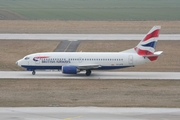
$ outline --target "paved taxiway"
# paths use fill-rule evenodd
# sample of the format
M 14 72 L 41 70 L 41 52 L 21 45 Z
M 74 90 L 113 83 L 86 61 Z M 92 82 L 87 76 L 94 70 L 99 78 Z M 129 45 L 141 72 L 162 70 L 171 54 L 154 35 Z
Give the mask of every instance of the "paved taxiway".
M 72 75 L 62 74 L 61 71 L 38 71 L 37 70 L 36 75 L 32 75 L 31 72 L 32 71 L 0 71 L 0 78 L 9 78 L 25 79 L 23 78 L 30 79 L 150 79 L 155 80 L 159 79 L 176 80 L 180 80 L 180 72 L 111 72 L 103 71 L 101 72 L 97 71 L 93 71 L 91 75 L 92 76 L 85 76 L 85 74 L 84 72 L 74 75 Z
M 173 120 L 179 120 L 180 116 L 180 108 L 118 108 L 90 107 L 61 107 L 51 108 L 53 107 L 48 108 L 44 108 L 40 107 L 36 108 L 30 107 L 32 108 L 22 108 L 18 107 L 20 108 L 0 108 L 0 119 L 3 120 L 142 120 L 146 119 L 159 120 L 168 120 L 166 119 Z
M 146 35 L 144 34 L 0 34 L 0 40 L 71 40 L 69 41 L 78 40 L 140 40 Z M 157 39 L 162 40 L 180 40 L 180 34 L 160 34 L 159 38 Z
M 77 47 L 78 47 L 81 42 L 81 41 L 76 40 L 78 41 L 74 41 L 62 40 L 55 50 L 53 51 L 56 52 L 76 52 Z

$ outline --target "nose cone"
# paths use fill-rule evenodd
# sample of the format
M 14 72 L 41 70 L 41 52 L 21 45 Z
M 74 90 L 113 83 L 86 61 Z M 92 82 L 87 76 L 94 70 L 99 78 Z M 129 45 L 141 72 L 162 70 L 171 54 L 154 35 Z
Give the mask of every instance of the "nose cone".
M 22 60 L 19 60 L 15 63 L 19 66 L 21 66 L 20 61 Z

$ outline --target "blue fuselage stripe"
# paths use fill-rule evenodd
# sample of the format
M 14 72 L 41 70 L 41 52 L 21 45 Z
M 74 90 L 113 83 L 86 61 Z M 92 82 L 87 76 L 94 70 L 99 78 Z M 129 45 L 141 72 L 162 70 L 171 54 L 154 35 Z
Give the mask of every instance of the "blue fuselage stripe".
M 22 67 L 26 68 L 28 70 L 36 70 L 49 69 L 56 69 L 61 70 L 62 66 L 30 66 L 22 65 Z M 113 69 L 119 69 L 124 68 L 131 67 L 133 66 L 100 66 L 102 67 L 91 69 L 94 70 L 107 70 L 110 69 L 108 70 Z

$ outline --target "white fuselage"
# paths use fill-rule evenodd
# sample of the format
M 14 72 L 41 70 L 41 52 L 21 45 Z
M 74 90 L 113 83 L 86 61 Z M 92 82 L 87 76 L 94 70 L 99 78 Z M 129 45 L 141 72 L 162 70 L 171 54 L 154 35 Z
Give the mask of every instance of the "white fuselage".
M 100 67 L 90 69 L 115 69 L 127 67 L 131 67 L 137 65 L 142 64 L 149 61 L 149 60 L 135 53 L 131 53 L 115 52 L 72 52 L 47 52 L 45 53 L 41 53 L 31 54 L 26 56 L 22 59 L 18 61 L 18 65 L 19 65 L 29 70 L 38 69 L 61 69 L 62 66 L 89 66 L 97 65 Z

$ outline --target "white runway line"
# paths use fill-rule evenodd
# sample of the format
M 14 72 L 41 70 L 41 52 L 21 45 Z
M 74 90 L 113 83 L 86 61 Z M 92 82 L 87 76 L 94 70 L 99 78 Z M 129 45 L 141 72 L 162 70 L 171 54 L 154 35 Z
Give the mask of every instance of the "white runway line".
M 106 72 L 93 71 L 91 75 L 92 76 L 86 76 L 84 72 L 73 75 L 62 74 L 62 72 L 60 71 L 38 71 L 37 70 L 36 75 L 32 75 L 31 72 L 32 71 L 0 71 L 0 78 L 3 79 L 16 79 L 14 78 L 23 79 L 137 79 L 135 80 L 142 79 L 160 80 L 180 80 L 180 72 L 110 72 L 104 71 Z
M 72 41 L 81 40 L 140 40 L 146 35 L 144 34 L 0 34 L 0 40 L 68 40 Z M 160 40 L 180 40 L 180 34 L 160 34 L 159 39 Z
M 101 107 L 51 107 L 35 107 L 25 108 L 27 107 L 9 108 L 11 107 L 5 108 L 1 107 L 0 110 L 0 119 L 3 120 L 143 120 L 147 119 L 156 120 L 179 120 L 180 116 L 180 108 L 119 108 L 115 108 L 107 107 L 109 108 Z

